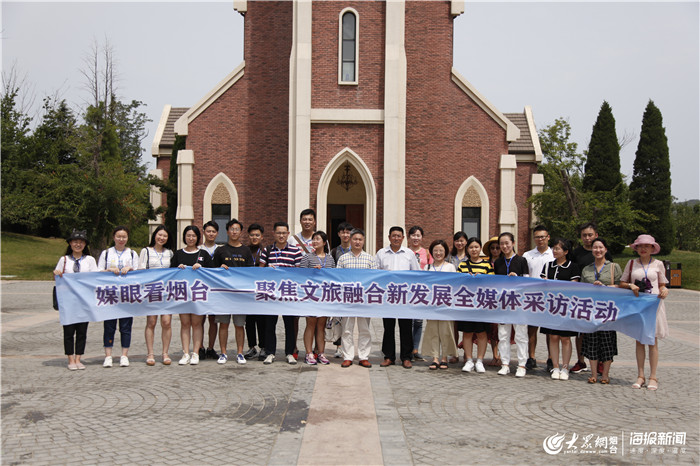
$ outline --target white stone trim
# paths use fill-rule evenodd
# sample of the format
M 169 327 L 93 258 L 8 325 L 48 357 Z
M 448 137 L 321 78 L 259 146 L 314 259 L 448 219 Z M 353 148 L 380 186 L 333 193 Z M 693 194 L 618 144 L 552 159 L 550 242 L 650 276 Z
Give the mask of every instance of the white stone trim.
M 454 231 L 462 231 L 462 203 L 464 196 L 470 187 L 474 188 L 479 196 L 481 201 L 481 224 L 480 237 L 483 241 L 487 241 L 489 237 L 490 223 L 490 206 L 488 193 L 480 181 L 473 176 L 469 176 L 460 186 L 456 194 L 454 205 Z
M 517 166 L 515 156 L 511 154 L 502 154 L 499 166 L 500 174 L 500 202 L 499 225 L 499 232 L 511 231 L 517 237 L 517 208 L 515 200 L 516 170 Z
M 392 0 L 386 2 L 385 79 L 384 99 L 385 119 L 384 130 L 383 207 L 382 245 L 387 246 L 390 227 L 396 225 L 405 227 L 405 212 L 406 182 L 405 178 L 406 108 L 407 62 L 405 48 L 405 0 Z
M 319 179 L 317 194 L 317 203 L 316 208 L 318 228 L 325 228 L 327 221 L 328 192 L 331 184 L 334 182 L 333 177 L 337 170 L 341 167 L 348 161 L 356 168 L 360 176 L 365 187 L 365 205 L 364 214 L 366 239 L 365 244 L 365 250 L 373 255 L 377 249 L 376 232 L 377 192 L 376 187 L 371 171 L 359 155 L 354 152 L 350 148 L 346 147 L 334 156 L 327 165 Z M 330 235 L 335 232 L 327 232 Z
M 192 150 L 179 150 L 177 155 L 178 175 L 178 206 L 176 214 L 176 218 L 178 227 L 178 232 L 175 232 L 177 240 L 178 248 L 184 247 L 184 239 L 179 237 L 179 233 L 187 226 L 194 222 L 193 198 L 193 178 L 194 154 Z
M 540 194 L 543 190 L 545 183 L 544 175 L 539 173 L 535 173 L 531 175 L 530 188 L 531 186 L 531 195 Z M 539 223 L 539 219 L 535 214 L 534 208 L 534 204 L 530 204 L 530 207 L 531 229 Z
M 289 89 L 289 131 L 288 206 L 288 222 L 293 231 L 297 231 L 301 228 L 298 218 L 300 212 L 310 206 L 310 181 L 311 85 L 312 70 L 311 63 L 312 37 L 312 0 L 294 0 L 293 9 L 293 32 L 290 58 Z
M 247 11 L 247 0 L 233 0 L 233 8 L 242 15 L 244 15 Z
M 384 109 L 337 109 L 315 108 L 311 110 L 311 123 L 335 123 L 358 124 L 384 124 Z
M 244 75 L 245 61 L 244 61 L 220 82 L 196 104 L 193 106 L 176 121 L 174 125 L 174 132 L 179 135 L 184 136 L 188 135 L 188 124 L 192 121 L 221 96 L 225 92 L 239 80 Z
M 543 156 L 538 134 L 535 124 L 531 106 L 525 106 L 524 111 L 526 118 L 531 137 L 532 142 L 534 147 L 535 157 L 535 162 L 539 163 L 542 162 Z
M 239 197 L 234 184 L 227 175 L 225 175 L 222 171 L 212 178 L 204 192 L 203 201 L 203 207 L 202 224 L 212 220 L 212 203 L 211 201 L 214 193 L 219 184 L 223 184 L 229 193 L 231 210 L 231 218 L 238 218 Z
M 160 150 L 159 146 L 163 136 L 167 122 L 168 117 L 172 108 L 172 105 L 165 105 L 161 114 L 157 128 L 155 133 L 154 138 L 151 149 L 152 156 L 157 158 L 160 154 Z
M 162 204 L 162 194 L 159 188 L 153 185 L 150 186 L 149 199 L 151 204 L 154 210 L 158 209 Z M 155 219 L 149 219 L 148 223 L 149 227 L 149 238 L 155 230 L 157 226 L 163 223 L 163 214 L 158 214 Z M 162 170 L 160 169 L 154 169 L 149 171 L 149 175 L 153 176 L 161 180 L 163 179 Z
M 490 102 L 470 83 L 453 67 L 452 70 L 452 81 L 464 92 L 474 100 L 476 104 L 480 107 L 495 121 L 506 130 L 506 140 L 511 143 L 520 137 L 520 129 L 506 117 Z
M 465 9 L 465 4 L 464 0 L 452 0 L 451 3 L 451 15 L 454 17 L 458 16 L 464 13 Z
M 339 15 L 338 55 L 338 85 L 357 85 L 359 81 L 359 33 L 360 29 L 359 24 L 359 13 L 354 8 L 348 7 L 342 10 Z M 343 26 L 342 21 L 343 15 L 348 12 L 352 12 L 354 14 L 356 22 L 355 27 L 355 81 L 344 81 L 342 78 L 342 45 L 343 37 L 342 39 Z

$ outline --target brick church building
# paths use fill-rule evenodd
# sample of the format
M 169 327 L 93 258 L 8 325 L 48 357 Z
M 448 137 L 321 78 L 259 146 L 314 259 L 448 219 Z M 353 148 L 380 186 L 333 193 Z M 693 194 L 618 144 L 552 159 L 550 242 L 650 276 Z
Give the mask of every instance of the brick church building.
M 530 248 L 530 226 L 535 219 L 526 198 L 542 189 L 543 177 L 535 172 L 542 156 L 531 110 L 527 107 L 520 113 L 501 113 L 452 66 L 453 19 L 464 12 L 464 1 L 258 1 L 234 0 L 234 8 L 245 17 L 244 61 L 202 99 L 189 108 L 165 107 L 151 150 L 157 159 L 156 176 L 167 176 L 170 163 L 178 163 L 178 235 L 187 224 L 200 225 L 214 218 L 222 224 L 234 216 L 247 225 L 256 221 L 265 227 L 266 242 L 272 242 L 271 228 L 275 221 L 288 221 L 293 231 L 300 231 L 299 212 L 311 206 L 318 214 L 318 227 L 335 239 L 336 225 L 345 219 L 367 231 L 366 249 L 371 252 L 388 244 L 389 227 L 420 225 L 425 229 L 425 245 L 440 237 L 450 242 L 455 231 L 463 230 L 484 240 L 503 231 L 515 232 L 520 253 Z M 186 148 L 170 160 L 175 133 L 186 137 Z M 159 192 L 152 193 L 152 203 L 157 207 L 165 201 Z

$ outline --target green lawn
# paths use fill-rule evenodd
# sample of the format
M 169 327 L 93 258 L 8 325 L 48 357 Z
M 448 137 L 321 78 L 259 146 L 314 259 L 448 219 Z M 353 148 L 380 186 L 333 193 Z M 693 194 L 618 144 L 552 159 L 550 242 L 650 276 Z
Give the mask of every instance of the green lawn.
M 681 263 L 681 274 L 682 288 L 700 291 L 700 253 L 686 251 L 674 250 L 669 255 L 663 256 L 657 255 L 653 257 L 659 260 L 667 260 L 671 262 L 671 269 L 677 268 L 677 264 Z M 625 248 L 623 252 L 615 257 L 614 261 L 619 264 L 623 271 L 627 262 L 631 259 L 637 257 L 635 253 L 629 248 Z
M 50 239 L 5 232 L 1 233 L 0 256 L 1 260 L 0 271 L 3 279 L 34 280 L 53 280 L 53 271 L 60 257 L 64 254 L 67 244 L 65 239 Z
M 49 239 L 12 233 L 5 232 L 1 234 L 1 273 L 4 279 L 39 280 L 53 280 L 52 272 L 60 257 L 64 253 L 67 244 L 64 239 Z M 700 291 L 700 253 L 675 250 L 670 254 L 666 256 L 653 256 L 660 260 L 671 260 L 671 268 L 676 268 L 677 263 L 681 263 L 682 279 L 682 288 Z M 615 261 L 623 268 L 628 260 L 637 256 L 627 247 L 624 252 L 616 257 Z M 7 277 L 11 275 L 15 277 Z

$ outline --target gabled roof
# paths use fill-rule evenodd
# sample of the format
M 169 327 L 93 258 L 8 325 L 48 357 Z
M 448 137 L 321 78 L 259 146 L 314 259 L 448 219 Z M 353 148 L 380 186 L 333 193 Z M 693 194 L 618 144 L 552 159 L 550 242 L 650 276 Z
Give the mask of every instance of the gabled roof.
M 506 113 L 503 115 L 520 129 L 520 137 L 509 143 L 509 153 L 516 155 L 516 161 L 524 161 L 542 162 L 542 153 L 537 132 L 535 126 L 531 108 L 527 105 L 522 113 Z
M 520 137 L 520 131 L 518 127 L 510 121 L 468 81 L 453 67 L 452 70 L 452 81 L 494 120 L 498 124 L 506 131 L 506 140 L 510 142 L 515 141 Z
M 163 156 L 170 156 L 175 139 L 174 125 L 177 120 L 188 111 L 188 107 L 173 107 L 170 105 L 165 105 L 158 125 L 152 146 L 152 154 L 154 157 Z

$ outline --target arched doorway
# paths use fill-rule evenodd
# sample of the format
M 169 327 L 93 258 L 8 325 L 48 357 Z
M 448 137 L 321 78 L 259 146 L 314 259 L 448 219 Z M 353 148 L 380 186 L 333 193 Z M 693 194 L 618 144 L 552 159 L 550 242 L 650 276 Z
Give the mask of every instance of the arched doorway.
M 364 229 L 366 233 L 366 251 L 374 253 L 376 241 L 375 235 L 376 223 L 376 192 L 373 179 L 369 170 L 360 157 L 347 147 L 335 156 L 327 166 L 319 180 L 317 208 L 319 228 L 325 228 L 333 247 L 340 243 L 337 234 L 337 228 L 340 223 L 346 221 L 351 223 L 355 227 Z

